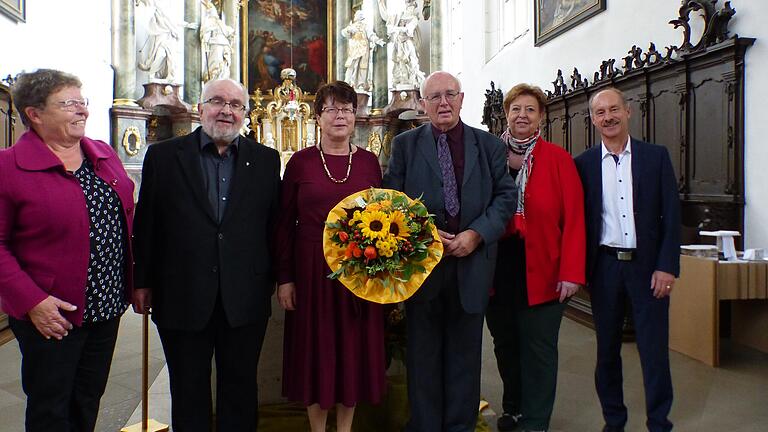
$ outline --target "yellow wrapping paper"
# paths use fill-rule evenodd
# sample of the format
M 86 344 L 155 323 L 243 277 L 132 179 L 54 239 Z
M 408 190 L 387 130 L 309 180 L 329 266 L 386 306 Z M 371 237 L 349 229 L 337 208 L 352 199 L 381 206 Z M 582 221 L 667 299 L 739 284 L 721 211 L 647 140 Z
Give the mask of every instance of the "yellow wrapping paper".
M 356 296 L 369 301 L 382 304 L 396 303 L 406 300 L 415 293 L 442 258 L 443 248 L 436 227 L 431 223 L 430 230 L 435 241 L 428 246 L 428 257 L 418 263 L 426 269 L 425 273 L 414 272 L 408 282 L 403 282 L 388 274 L 375 277 L 369 277 L 363 272 L 347 275 L 341 274 L 338 280 Z M 369 197 L 372 192 L 388 192 L 393 195 L 406 196 L 401 192 L 389 189 L 367 189 L 348 196 L 335 206 L 329 213 L 325 223 L 333 223 L 346 216 L 346 208 L 352 208 L 357 206 L 356 200 L 361 196 L 366 202 L 370 202 Z M 323 237 L 323 248 L 326 261 L 330 269 L 334 272 L 340 269 L 345 258 L 345 248 L 334 243 L 332 237 L 336 231 L 325 226 Z M 409 204 L 413 201 L 409 198 Z

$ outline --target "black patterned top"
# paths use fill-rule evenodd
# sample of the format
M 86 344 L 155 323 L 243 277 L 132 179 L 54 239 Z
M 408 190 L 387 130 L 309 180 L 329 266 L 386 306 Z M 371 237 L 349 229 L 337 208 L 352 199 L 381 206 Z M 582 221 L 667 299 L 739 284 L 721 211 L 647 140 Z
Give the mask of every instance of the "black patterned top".
M 120 316 L 127 308 L 128 304 L 125 297 L 125 265 L 126 229 L 121 202 L 117 193 L 102 179 L 97 176 L 91 162 L 85 159 L 82 165 L 74 174 L 79 181 L 83 190 L 89 215 L 90 229 L 90 256 L 87 274 L 84 322 L 101 322 Z

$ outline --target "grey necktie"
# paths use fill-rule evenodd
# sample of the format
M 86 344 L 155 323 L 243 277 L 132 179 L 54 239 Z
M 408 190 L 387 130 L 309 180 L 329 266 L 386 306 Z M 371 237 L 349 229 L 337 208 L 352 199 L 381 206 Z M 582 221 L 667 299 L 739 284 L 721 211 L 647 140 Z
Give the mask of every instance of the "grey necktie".
M 438 138 L 438 160 L 442 172 L 443 184 L 443 192 L 445 204 L 445 208 L 448 214 L 452 217 L 457 215 L 460 208 L 457 185 L 452 159 L 448 143 L 446 133 L 441 133 Z

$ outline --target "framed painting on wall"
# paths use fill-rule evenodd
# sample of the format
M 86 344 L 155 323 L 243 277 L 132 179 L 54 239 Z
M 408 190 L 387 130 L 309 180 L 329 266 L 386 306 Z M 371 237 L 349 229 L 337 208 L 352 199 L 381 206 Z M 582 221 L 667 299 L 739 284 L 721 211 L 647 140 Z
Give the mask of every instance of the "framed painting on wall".
M 545 43 L 606 9 L 606 0 L 534 0 L 535 4 L 534 8 L 535 46 L 539 46 Z
M 17 22 L 25 22 L 26 0 L 0 0 L 0 12 L 8 16 Z
M 245 4 L 248 13 L 242 14 L 241 33 L 242 70 L 241 74 L 251 94 L 258 89 L 265 91 L 281 84 L 280 71 L 291 66 L 297 73 L 296 84 L 306 92 L 314 94 L 322 84 L 330 81 L 332 74 L 333 18 L 333 0 L 247 0 Z

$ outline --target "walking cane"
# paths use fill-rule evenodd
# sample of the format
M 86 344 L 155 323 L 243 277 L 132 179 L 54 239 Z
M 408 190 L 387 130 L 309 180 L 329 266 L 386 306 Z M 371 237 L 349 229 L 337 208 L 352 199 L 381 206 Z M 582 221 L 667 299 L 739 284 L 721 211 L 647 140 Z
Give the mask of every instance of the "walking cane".
M 141 422 L 124 428 L 119 432 L 169 432 L 169 426 L 148 418 L 148 394 L 149 390 L 148 375 L 149 341 L 149 315 L 146 311 L 143 313 L 142 336 L 142 418 Z

